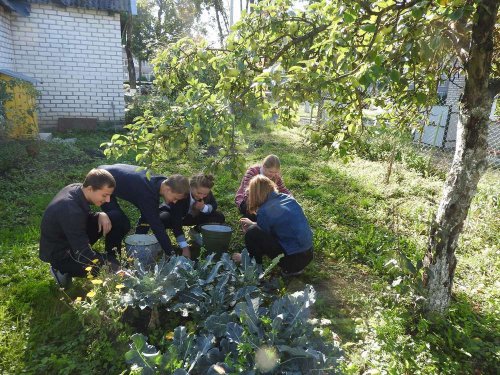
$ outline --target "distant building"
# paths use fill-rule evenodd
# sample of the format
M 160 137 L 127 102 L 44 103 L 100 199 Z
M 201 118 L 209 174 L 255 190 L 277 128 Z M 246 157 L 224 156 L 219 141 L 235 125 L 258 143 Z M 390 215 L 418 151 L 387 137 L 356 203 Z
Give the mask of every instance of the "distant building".
M 134 56 L 134 64 L 136 75 L 136 80 L 138 81 L 143 80 L 150 81 L 154 78 L 154 74 L 153 67 L 150 63 L 146 61 L 142 61 L 139 68 L 139 62 Z M 129 81 L 128 66 L 128 62 L 125 50 L 126 49 L 122 48 L 122 53 L 123 75 L 123 81 Z M 139 74 L 140 71 L 140 76 Z
M 415 135 L 415 140 L 424 144 L 450 149 L 455 147 L 456 141 L 460 97 L 463 91 L 466 77 L 462 74 L 457 74 L 452 80 L 444 80 L 438 86 L 438 95 L 442 104 L 432 107 L 429 119 L 429 124 L 425 126 L 422 133 L 417 132 Z
M 38 113 L 40 128 L 50 128 L 56 126 L 59 118 L 93 118 L 99 121 L 122 121 L 124 114 L 122 51 L 119 12 L 123 11 L 135 13 L 135 0 L 0 0 L 0 70 L 7 70 L 33 78 L 40 93 Z
M 457 132 L 457 128 L 459 117 L 459 107 L 461 96 L 463 93 L 465 85 L 465 75 L 457 73 L 453 79 L 441 82 L 438 88 L 438 96 L 440 97 L 442 104 L 434 106 L 431 111 L 430 118 L 430 124 L 425 126 L 422 133 L 417 132 L 414 139 L 421 143 L 446 149 L 454 149 L 456 145 Z M 500 163 L 498 159 L 500 155 L 500 119 L 495 114 L 495 110 L 498 98 L 494 102 L 491 110 L 488 139 L 489 153 L 491 158 L 490 162 L 496 165 Z

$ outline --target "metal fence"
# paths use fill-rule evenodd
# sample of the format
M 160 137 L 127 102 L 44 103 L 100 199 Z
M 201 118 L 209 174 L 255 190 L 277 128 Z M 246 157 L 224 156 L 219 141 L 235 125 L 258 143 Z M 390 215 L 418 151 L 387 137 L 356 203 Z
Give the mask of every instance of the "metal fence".
M 496 119 L 496 121 L 492 121 L 489 126 L 488 145 L 488 159 L 490 167 L 495 169 L 500 170 L 500 119 Z
M 423 127 L 421 131 L 415 131 L 413 135 L 413 146 L 418 153 L 430 157 L 433 165 L 439 169 L 448 170 L 451 164 L 453 158 L 456 145 L 456 140 L 458 117 L 458 113 L 452 111 L 452 106 L 448 105 L 443 105 L 439 106 L 434 106 L 430 112 L 429 119 L 429 123 Z M 488 160 L 489 168 L 500 171 L 500 118 L 496 117 L 489 123 L 488 146 Z M 317 124 L 322 120 L 318 118 L 318 104 L 313 104 L 305 103 L 301 106 L 300 113 L 300 124 L 305 125 Z
M 434 106 L 430 113 L 429 120 L 429 124 L 424 126 L 422 132 L 415 132 L 414 139 L 415 147 L 424 152 L 428 152 L 437 158 L 436 162 L 444 163 L 444 167 L 448 167 L 451 163 L 456 145 L 457 128 L 458 120 L 458 112 L 452 112 L 452 106 Z M 488 135 L 488 160 L 489 168 L 500 170 L 500 118 L 492 118 L 489 124 Z

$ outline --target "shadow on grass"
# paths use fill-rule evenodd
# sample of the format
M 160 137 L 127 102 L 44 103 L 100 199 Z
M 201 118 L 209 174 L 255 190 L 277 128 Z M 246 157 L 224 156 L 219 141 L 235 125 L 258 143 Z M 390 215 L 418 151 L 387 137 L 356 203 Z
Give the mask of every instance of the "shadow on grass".
M 500 334 L 498 328 L 499 321 L 497 312 L 479 311 L 477 306 L 472 305 L 465 294 L 455 294 L 447 316 L 419 317 L 412 316 L 412 310 L 408 311 L 409 316 L 414 320 L 413 324 L 407 323 L 408 332 L 413 338 L 414 343 L 413 347 L 388 347 L 387 350 L 398 350 L 401 356 L 415 365 L 415 360 L 420 354 L 418 349 L 428 347 L 427 353 L 442 373 L 465 374 L 498 374 L 498 362 L 497 358 L 500 341 Z M 382 337 L 387 337 L 383 329 L 378 333 Z
M 478 306 L 474 306 L 470 302 L 465 294 L 456 294 L 450 309 L 448 318 L 437 322 L 433 330 L 436 337 L 439 337 L 442 344 L 443 352 L 449 355 L 460 359 L 469 366 L 475 373 L 494 374 L 498 374 L 498 355 L 500 347 L 500 320 L 497 311 L 479 311 Z
M 83 281 L 75 280 L 72 286 L 66 291 L 59 290 L 51 276 L 47 280 L 42 281 L 32 290 L 25 303 L 30 303 L 31 313 L 29 324 L 29 331 L 24 358 L 25 371 L 38 374 L 82 374 L 105 373 L 114 374 L 119 373 L 125 369 L 124 353 L 128 349 L 111 330 L 103 329 L 99 332 L 94 327 L 86 325 L 71 306 L 70 303 L 78 297 L 85 297 L 87 291 L 82 286 Z M 90 318 L 99 318 L 99 311 L 95 311 L 96 316 Z M 27 282 L 26 287 L 31 287 Z

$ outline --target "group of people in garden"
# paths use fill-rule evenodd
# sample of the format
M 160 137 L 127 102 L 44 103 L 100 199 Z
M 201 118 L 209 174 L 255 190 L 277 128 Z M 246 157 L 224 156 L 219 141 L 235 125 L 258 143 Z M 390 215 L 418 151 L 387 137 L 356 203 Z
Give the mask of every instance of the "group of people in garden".
M 168 177 L 157 175 L 151 176 L 136 166 L 123 164 L 99 166 L 88 173 L 83 183 L 77 183 L 66 186 L 56 195 L 45 210 L 41 224 L 40 259 L 51 264 L 51 272 L 60 287 L 66 287 L 73 277 L 85 277 L 89 269 L 96 273 L 101 265 L 107 264 L 113 269 L 119 269 L 118 258 L 124 238 L 131 231 L 131 223 L 119 203 L 126 200 L 139 210 L 140 216 L 134 233 L 145 234 L 151 230 L 167 256 L 174 254 L 174 248 L 166 230 L 172 230 L 183 256 L 191 259 L 191 251 L 182 228 L 186 226 L 191 227 L 190 234 L 195 237 L 201 225 L 212 223 L 221 224 L 225 222 L 225 215 L 217 210 L 217 202 L 212 192 L 214 181 L 213 175 L 197 174 L 190 178 L 177 174 Z M 313 258 L 312 231 L 302 209 L 285 185 L 281 176 L 279 158 L 275 155 L 268 155 L 261 164 L 248 168 L 236 193 L 235 202 L 242 216 L 240 222 L 247 251 L 258 263 L 262 263 L 264 255 L 273 258 L 283 254 L 279 264 L 285 277 L 300 274 Z M 94 251 L 91 246 L 104 235 L 105 253 Z M 231 258 L 236 262 L 241 261 L 241 253 L 234 253 Z M 101 208 L 101 212 L 92 212 L 91 204 Z

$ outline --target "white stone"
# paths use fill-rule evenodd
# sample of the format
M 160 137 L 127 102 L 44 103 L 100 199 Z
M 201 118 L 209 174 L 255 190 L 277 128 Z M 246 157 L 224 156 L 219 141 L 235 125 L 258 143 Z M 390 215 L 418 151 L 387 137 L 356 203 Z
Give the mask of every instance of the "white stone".
M 52 141 L 54 142 L 68 144 L 75 144 L 77 140 L 77 138 L 68 138 L 64 139 L 60 138 L 53 138 Z
M 49 141 L 53 139 L 53 137 L 52 133 L 46 133 L 41 132 L 38 136 L 39 139 L 45 141 Z

